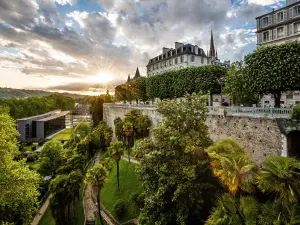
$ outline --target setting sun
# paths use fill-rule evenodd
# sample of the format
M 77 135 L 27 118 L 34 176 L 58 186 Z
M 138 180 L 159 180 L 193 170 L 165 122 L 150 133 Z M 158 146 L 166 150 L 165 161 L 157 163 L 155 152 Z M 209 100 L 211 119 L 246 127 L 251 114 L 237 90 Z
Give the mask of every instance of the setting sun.
M 86 81 L 89 83 L 100 83 L 104 84 L 109 82 L 113 79 L 113 75 L 107 72 L 100 72 L 98 75 L 94 76 L 89 76 Z

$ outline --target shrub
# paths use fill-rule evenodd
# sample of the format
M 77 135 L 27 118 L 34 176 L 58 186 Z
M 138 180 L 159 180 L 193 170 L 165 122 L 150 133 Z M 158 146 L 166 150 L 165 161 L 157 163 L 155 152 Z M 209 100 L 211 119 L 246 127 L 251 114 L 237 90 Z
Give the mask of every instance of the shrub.
M 32 151 L 35 151 L 37 148 L 37 146 L 32 146 Z
M 121 219 L 122 215 L 124 215 L 125 211 L 125 204 L 123 200 L 119 200 L 114 204 L 113 209 L 113 210 L 115 214 L 119 219 L 120 217 Z
M 38 154 L 34 152 L 27 155 L 27 162 L 34 162 L 38 160 Z
M 298 104 L 294 106 L 291 116 L 291 119 L 299 121 L 300 119 L 300 104 Z
M 39 146 L 43 146 L 43 145 L 45 142 L 46 141 L 40 140 L 38 143 Z

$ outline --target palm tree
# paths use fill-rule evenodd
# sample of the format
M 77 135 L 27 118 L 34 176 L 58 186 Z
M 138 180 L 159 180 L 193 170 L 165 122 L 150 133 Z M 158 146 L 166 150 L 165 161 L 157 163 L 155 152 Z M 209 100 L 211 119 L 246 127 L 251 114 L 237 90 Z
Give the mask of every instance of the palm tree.
M 257 179 L 257 183 L 258 187 L 262 192 L 267 193 L 273 193 L 279 196 L 280 199 L 288 206 L 299 201 L 300 197 L 300 162 L 293 158 L 284 157 L 278 156 L 273 156 L 265 159 L 263 163 L 263 168 L 258 174 Z
M 117 165 L 117 177 L 118 189 L 120 192 L 119 179 L 119 163 L 121 159 L 122 156 L 124 155 L 125 147 L 123 143 L 124 142 L 117 141 L 119 142 L 113 142 L 108 149 L 109 156 L 113 159 L 114 159 Z
M 259 211 L 259 205 L 255 198 L 251 197 L 244 197 L 236 198 L 229 194 L 224 194 L 219 200 L 216 207 L 213 210 L 206 222 L 205 225 L 245 225 L 243 224 L 252 225 L 256 225 Z
M 85 178 L 85 183 L 88 184 L 92 184 L 93 188 L 94 188 L 97 195 L 97 200 L 98 212 L 100 219 L 101 224 L 104 225 L 103 219 L 101 214 L 100 197 L 100 193 L 101 189 L 103 186 L 107 181 L 108 174 L 108 170 L 101 164 L 97 164 L 88 170 L 88 171 Z
M 125 134 L 126 138 L 127 147 L 128 151 L 128 158 L 130 164 L 130 149 L 134 144 L 133 136 L 134 134 L 134 127 L 132 123 L 130 122 L 125 122 L 123 125 L 123 130 Z
M 251 160 L 246 152 L 237 144 L 235 140 L 228 138 L 220 140 L 206 150 L 211 160 L 210 164 L 212 168 L 214 175 L 218 177 L 224 185 L 228 188 L 230 192 L 234 195 L 239 191 L 243 191 L 249 193 L 254 192 L 255 188 L 254 184 L 257 171 L 257 165 Z

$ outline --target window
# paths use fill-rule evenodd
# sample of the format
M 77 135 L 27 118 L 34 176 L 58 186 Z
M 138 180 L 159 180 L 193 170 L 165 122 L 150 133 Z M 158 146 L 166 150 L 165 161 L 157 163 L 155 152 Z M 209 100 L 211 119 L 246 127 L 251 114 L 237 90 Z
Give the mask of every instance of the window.
M 201 63 L 204 64 L 204 59 L 205 58 L 201 57 Z
M 178 58 L 175 58 L 175 64 L 178 64 Z
M 191 56 L 191 62 L 194 62 L 195 61 L 195 57 L 193 56 Z
M 277 28 L 277 37 L 280 38 L 284 37 L 284 27 L 281 27 Z
M 159 69 L 159 64 L 157 64 L 157 69 Z
M 293 16 L 296 17 L 294 16 L 299 16 L 300 14 L 300 5 L 296 6 L 293 8 Z
M 268 101 L 263 102 L 266 104 L 267 104 L 271 103 Z
M 155 66 L 153 64 L 153 70 L 155 70 Z
M 162 69 L 163 67 L 163 63 L 161 61 L 160 65 Z
M 172 63 L 172 60 L 169 60 L 169 64 L 171 67 Z
M 269 41 L 269 31 L 265 32 L 263 34 L 263 42 Z
M 269 17 L 264 17 L 263 20 L 263 27 L 265 27 L 269 25 Z
M 300 34 L 300 22 L 296 23 L 294 25 L 294 33 L 296 34 Z
M 167 61 L 165 61 L 165 67 L 167 67 Z
M 180 62 L 182 63 L 184 60 L 183 56 L 180 57 Z
M 283 12 L 279 12 L 278 14 L 277 12 L 277 23 L 282 22 L 284 19 L 284 13 Z

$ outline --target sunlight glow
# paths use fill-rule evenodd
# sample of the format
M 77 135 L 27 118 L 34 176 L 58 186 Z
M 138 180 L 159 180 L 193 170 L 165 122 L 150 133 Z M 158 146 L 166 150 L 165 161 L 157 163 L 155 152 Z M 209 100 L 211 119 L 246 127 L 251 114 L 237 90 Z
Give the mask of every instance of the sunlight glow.
M 95 76 L 91 76 L 87 77 L 86 81 L 89 83 L 98 83 L 105 84 L 113 80 L 113 75 L 107 72 L 100 72 L 99 74 Z

